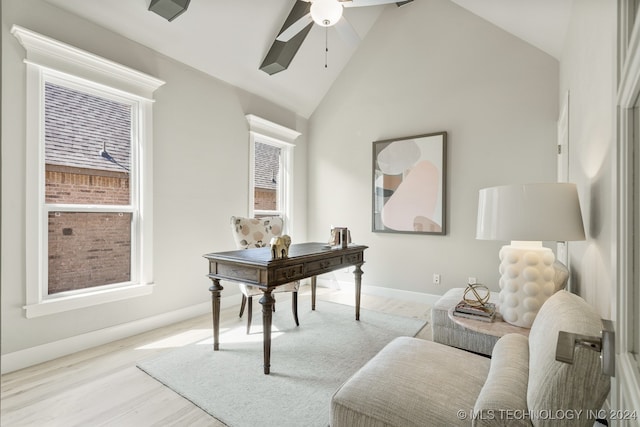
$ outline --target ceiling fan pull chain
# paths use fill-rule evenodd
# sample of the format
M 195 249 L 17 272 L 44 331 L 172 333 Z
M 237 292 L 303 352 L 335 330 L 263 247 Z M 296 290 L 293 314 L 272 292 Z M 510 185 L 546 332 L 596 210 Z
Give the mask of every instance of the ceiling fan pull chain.
M 327 68 L 328 49 L 328 27 L 325 27 L 325 68 Z

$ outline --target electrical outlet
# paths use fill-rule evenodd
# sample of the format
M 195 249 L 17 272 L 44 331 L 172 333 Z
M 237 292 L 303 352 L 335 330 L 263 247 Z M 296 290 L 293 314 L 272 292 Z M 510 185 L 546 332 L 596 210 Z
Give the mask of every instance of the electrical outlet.
M 470 285 L 476 284 L 476 278 L 474 277 L 468 277 L 468 284 L 472 284 Z
M 440 274 L 434 273 L 433 276 L 433 284 L 438 285 L 440 284 Z

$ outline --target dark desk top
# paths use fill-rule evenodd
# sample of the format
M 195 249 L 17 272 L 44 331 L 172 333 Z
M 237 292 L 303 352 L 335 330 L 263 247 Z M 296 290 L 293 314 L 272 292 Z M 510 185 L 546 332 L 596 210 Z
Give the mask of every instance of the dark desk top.
M 350 244 L 348 248 L 332 247 L 325 243 L 312 242 L 308 243 L 292 244 L 289 248 L 288 258 L 282 259 L 272 259 L 271 254 L 270 247 L 256 248 L 220 252 L 205 254 L 204 257 L 210 260 L 237 262 L 254 265 L 267 266 L 275 265 L 281 263 L 290 263 L 296 261 L 304 261 L 308 258 L 324 257 L 334 253 L 338 255 L 354 252 L 363 252 L 368 246 Z

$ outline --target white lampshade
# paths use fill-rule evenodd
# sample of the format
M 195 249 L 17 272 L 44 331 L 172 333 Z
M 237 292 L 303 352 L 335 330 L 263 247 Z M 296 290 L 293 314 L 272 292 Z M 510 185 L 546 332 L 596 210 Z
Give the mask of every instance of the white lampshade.
M 477 239 L 488 240 L 523 241 L 562 241 L 585 240 L 585 234 L 576 185 L 569 183 L 543 183 L 500 186 L 480 189 L 477 222 Z
M 328 27 L 336 24 L 342 16 L 343 10 L 343 6 L 336 0 L 314 0 L 310 9 L 311 16 L 314 22 L 321 26 Z

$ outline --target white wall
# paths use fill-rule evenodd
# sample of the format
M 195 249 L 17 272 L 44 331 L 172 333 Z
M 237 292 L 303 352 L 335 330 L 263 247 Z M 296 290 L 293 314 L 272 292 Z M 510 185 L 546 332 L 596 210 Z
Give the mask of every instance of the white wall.
M 597 0 L 573 1 L 572 16 L 560 69 L 560 97 L 569 92 L 569 179 L 578 185 L 587 241 L 570 243 L 570 260 L 573 272 L 572 283 L 574 290 L 596 308 L 603 318 L 611 318 L 611 305 L 615 300 L 615 289 L 613 280 L 615 276 L 616 226 L 616 159 L 615 142 L 616 42 L 616 2 L 604 2 Z
M 293 113 L 170 59 L 40 0 L 2 0 L 2 341 L 2 355 L 156 316 L 208 302 L 210 281 L 205 277 L 208 267 L 202 255 L 208 252 L 234 248 L 229 226 L 229 216 L 248 213 L 248 194 L 249 140 L 245 114 L 251 113 L 307 134 L 307 121 Z M 24 49 L 9 32 L 14 23 L 167 81 L 155 94 L 154 115 L 154 237 L 155 289 L 152 295 L 33 319 L 25 319 L 22 307 L 25 303 L 25 197 L 25 80 Z M 292 235 L 301 240 L 306 239 L 306 143 L 303 135 L 298 139 L 295 151 L 296 183 L 294 214 L 297 219 Z M 238 292 L 237 287 L 231 284 L 224 289 L 223 296 Z
M 415 1 L 381 17 L 310 119 L 309 154 L 309 237 L 313 240 L 327 240 L 330 225 L 350 227 L 355 242 L 370 246 L 365 255 L 363 285 L 387 287 L 420 293 L 443 294 L 448 288 L 466 286 L 468 275 L 498 291 L 498 251 L 503 242 L 477 241 L 475 235 L 478 190 L 484 187 L 512 183 L 555 181 L 556 131 L 559 63 L 550 56 L 446 0 Z M 442 236 L 371 233 L 372 175 L 372 141 L 429 133 L 448 131 L 447 235 Z M 351 274 L 340 272 L 333 275 L 336 280 L 352 281 Z M 442 285 L 432 286 L 432 273 L 441 273 Z

